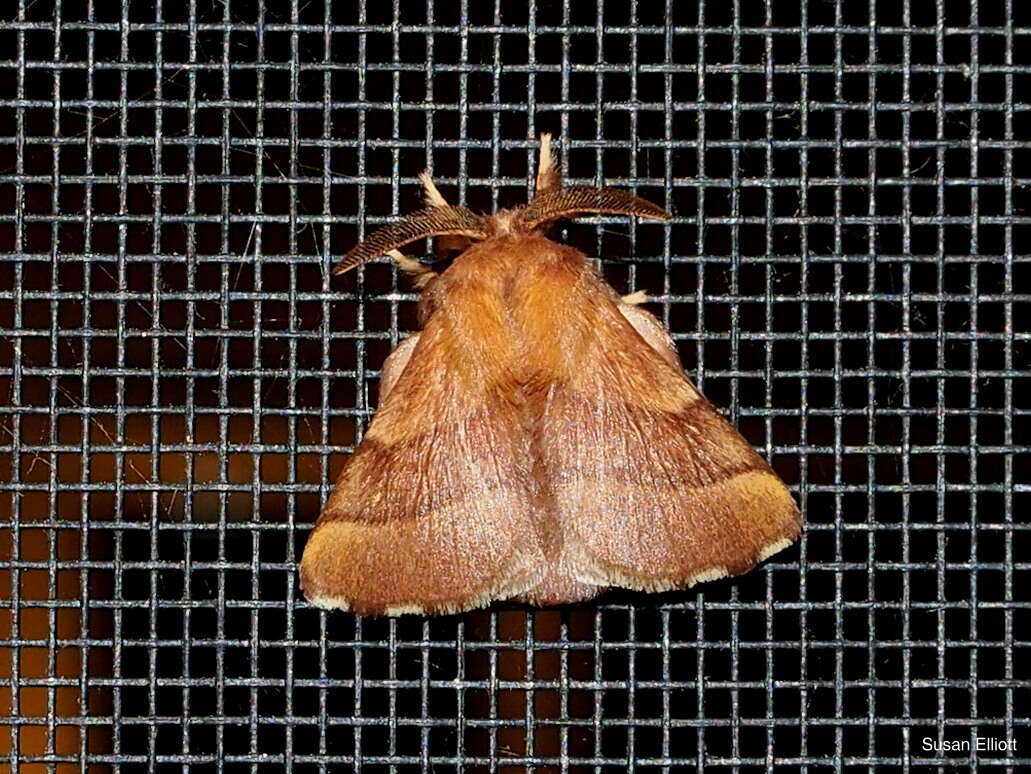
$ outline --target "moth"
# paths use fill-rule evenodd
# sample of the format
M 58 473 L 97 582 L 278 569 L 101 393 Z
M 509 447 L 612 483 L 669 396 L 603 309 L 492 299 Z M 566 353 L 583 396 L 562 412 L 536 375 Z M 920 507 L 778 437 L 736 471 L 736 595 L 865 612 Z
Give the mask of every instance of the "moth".
M 377 231 L 342 258 L 337 274 L 387 253 L 421 289 L 418 311 L 420 331 L 402 341 L 386 360 L 381 372 L 379 407 L 361 443 L 345 465 L 305 547 L 299 572 L 304 593 L 313 605 L 371 615 L 454 613 L 510 598 L 540 606 L 585 601 L 611 587 L 650 591 L 670 590 L 745 572 L 795 541 L 801 531 L 800 513 L 785 484 L 685 375 L 669 333 L 642 305 L 643 293 L 620 297 L 599 275 L 580 251 L 548 239 L 544 232 L 558 220 L 582 213 L 615 213 L 660 220 L 671 217 L 661 208 L 621 190 L 562 185 L 547 134 L 542 135 L 535 195 L 527 205 L 485 217 L 446 202 L 425 172 L 426 208 Z M 461 239 L 466 249 L 440 274 L 398 253 L 399 246 L 430 236 Z

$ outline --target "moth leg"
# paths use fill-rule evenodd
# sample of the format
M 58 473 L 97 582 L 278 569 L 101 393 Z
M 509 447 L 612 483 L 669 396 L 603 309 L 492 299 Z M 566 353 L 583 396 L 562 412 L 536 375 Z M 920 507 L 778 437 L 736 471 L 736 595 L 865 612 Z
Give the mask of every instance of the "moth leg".
M 379 393 L 379 402 L 381 406 L 388 394 L 393 389 L 408 363 L 420 337 L 420 333 L 415 333 L 399 343 L 386 359 L 381 370 Z
M 406 257 L 396 249 L 392 249 L 385 254 L 395 262 L 400 271 L 406 274 L 411 280 L 414 286 L 418 289 L 424 288 L 427 284 L 439 275 L 428 267 L 411 258 Z
M 547 191 L 561 188 L 561 177 L 551 145 L 551 133 L 542 133 L 540 137 L 540 146 L 538 170 L 534 195 L 539 195 Z
M 675 346 L 668 332 L 655 316 L 639 305 L 647 301 L 647 295 L 642 291 L 637 291 L 622 298 L 618 308 L 623 316 L 643 339 L 653 349 L 678 371 L 683 369 Z
M 432 180 L 428 170 L 424 170 L 419 176 L 419 178 L 424 190 L 424 198 L 427 206 L 445 208 L 449 206 L 441 193 Z

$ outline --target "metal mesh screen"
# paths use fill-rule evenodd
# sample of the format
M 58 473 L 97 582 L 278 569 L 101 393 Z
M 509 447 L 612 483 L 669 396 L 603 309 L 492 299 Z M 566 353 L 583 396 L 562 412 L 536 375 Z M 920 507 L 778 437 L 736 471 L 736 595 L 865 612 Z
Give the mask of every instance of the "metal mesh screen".
M 1021 2 L 597 3 L 331 3 L 327 0 L 82 3 L 9 0 L 0 12 L 0 765 L 15 770 L 337 771 L 351 768 L 605 770 L 922 767 L 957 762 L 1011 770 L 1029 765 L 1028 698 L 1029 302 L 1031 15 Z M 553 131 L 569 179 L 630 189 L 674 212 L 668 225 L 597 217 L 570 224 L 561 237 L 595 258 L 618 291 L 647 290 L 675 337 L 687 370 L 793 487 L 808 523 L 801 543 L 744 577 L 659 596 L 612 592 L 596 603 L 535 613 L 515 605 L 439 619 L 364 620 L 307 607 L 296 586 L 298 556 L 333 479 L 374 411 L 379 369 L 391 347 L 415 327 L 414 293 L 387 263 L 334 279 L 328 269 L 364 232 L 418 206 L 417 172 L 429 166 L 446 196 L 482 212 L 525 201 L 539 131 Z M 975 750 L 926 749 L 924 740 L 974 743 Z M 1015 749 L 976 749 L 976 738 L 1015 742 Z

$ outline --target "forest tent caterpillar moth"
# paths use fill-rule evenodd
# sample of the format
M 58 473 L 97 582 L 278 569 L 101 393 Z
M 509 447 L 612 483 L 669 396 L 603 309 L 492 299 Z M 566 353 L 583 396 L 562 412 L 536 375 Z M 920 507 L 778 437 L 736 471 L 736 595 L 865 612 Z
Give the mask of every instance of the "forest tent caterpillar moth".
M 337 274 L 389 253 L 421 290 L 419 316 L 422 330 L 403 341 L 386 360 L 382 371 L 379 408 L 365 437 L 343 469 L 305 547 L 300 570 L 303 590 L 312 604 L 370 615 L 454 613 L 512 597 L 542 606 L 586 600 L 612 586 L 649 591 L 669 590 L 744 572 L 796 540 L 801 528 L 799 511 L 785 484 L 685 376 L 671 338 L 655 317 L 640 307 L 641 293 L 620 298 L 577 249 L 548 240 L 543 231 L 556 220 L 580 213 L 616 213 L 662 220 L 670 217 L 663 209 L 620 190 L 562 186 L 547 134 L 543 135 L 535 197 L 525 206 L 484 217 L 447 203 L 425 173 L 426 208 L 371 235 L 342 258 Z M 469 246 L 440 275 L 396 252 L 405 243 L 431 236 L 461 237 Z

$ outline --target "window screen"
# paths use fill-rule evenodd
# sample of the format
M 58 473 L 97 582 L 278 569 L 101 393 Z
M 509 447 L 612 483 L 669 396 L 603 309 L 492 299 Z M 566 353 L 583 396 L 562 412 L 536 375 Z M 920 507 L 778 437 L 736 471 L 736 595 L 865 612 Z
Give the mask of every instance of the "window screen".
M 624 771 L 920 768 L 958 763 L 1007 772 L 1029 765 L 1027 679 L 1029 392 L 1029 111 L 1031 16 L 1021 2 L 462 2 L 331 3 L 327 0 L 85 3 L 9 0 L 0 12 L 0 763 L 13 771 Z M 524 202 L 533 178 L 538 134 L 551 131 L 569 181 L 628 189 L 672 211 L 668 224 L 596 216 L 568 223 L 557 237 L 587 253 L 618 292 L 648 291 L 650 308 L 670 327 L 689 375 L 790 484 L 807 520 L 802 540 L 746 576 L 656 596 L 613 591 L 593 603 L 536 611 L 510 603 L 455 617 L 368 619 L 308 607 L 296 584 L 299 554 L 337 473 L 370 422 L 385 355 L 417 326 L 413 288 L 385 261 L 336 278 L 329 268 L 367 232 L 421 205 L 416 174 L 429 167 L 446 197 L 483 213 Z

